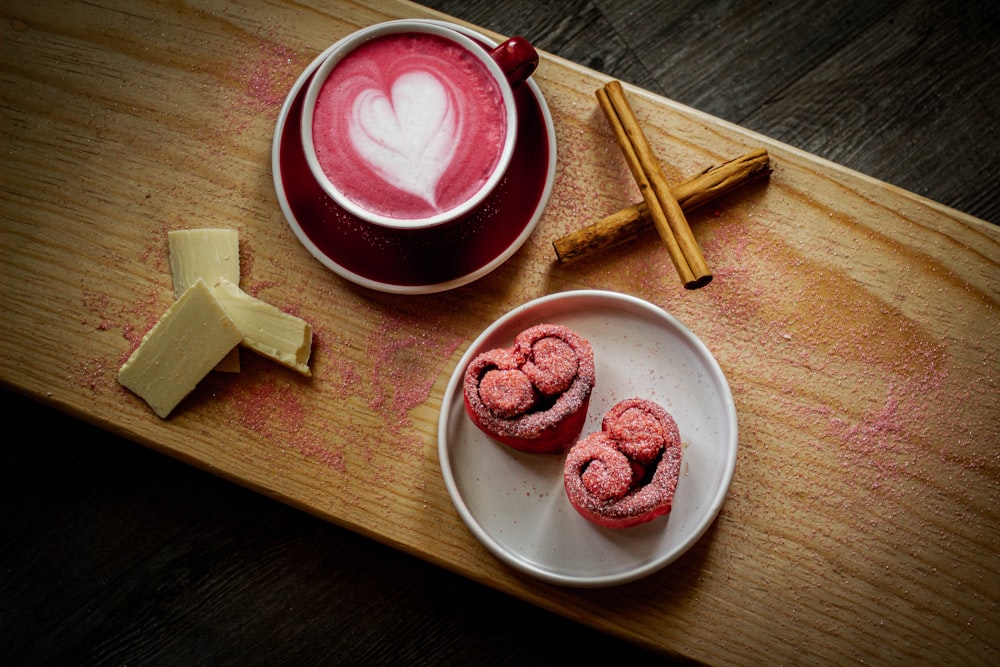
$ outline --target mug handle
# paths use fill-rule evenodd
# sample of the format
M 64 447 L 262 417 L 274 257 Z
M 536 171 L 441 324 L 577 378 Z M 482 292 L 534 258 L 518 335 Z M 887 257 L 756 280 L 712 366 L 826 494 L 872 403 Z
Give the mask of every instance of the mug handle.
M 515 36 L 508 39 L 490 51 L 490 55 L 496 62 L 507 78 L 512 88 L 516 88 L 532 74 L 538 65 L 539 57 L 532 45 L 524 37 Z

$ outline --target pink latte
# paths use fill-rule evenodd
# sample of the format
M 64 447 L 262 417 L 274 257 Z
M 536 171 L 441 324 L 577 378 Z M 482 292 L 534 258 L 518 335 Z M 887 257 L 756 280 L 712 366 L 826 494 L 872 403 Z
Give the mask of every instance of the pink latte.
M 500 159 L 506 135 L 506 114 L 499 86 L 482 62 L 460 45 L 435 35 L 415 32 L 383 35 L 363 44 L 343 58 L 332 70 L 317 96 L 312 126 L 313 140 L 320 165 L 331 182 L 354 204 L 379 215 L 401 220 L 431 217 L 459 206 L 475 195 L 492 175 Z

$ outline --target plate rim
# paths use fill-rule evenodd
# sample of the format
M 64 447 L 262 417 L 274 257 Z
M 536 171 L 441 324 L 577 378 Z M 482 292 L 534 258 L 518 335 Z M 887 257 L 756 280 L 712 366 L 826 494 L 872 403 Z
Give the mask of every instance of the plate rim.
M 448 494 L 463 523 L 489 552 L 506 564 L 521 572 L 546 582 L 575 588 L 596 588 L 624 584 L 652 574 L 673 562 L 699 541 L 714 523 L 728 496 L 735 470 L 739 446 L 738 416 L 729 382 L 716 359 L 703 341 L 668 311 L 636 296 L 616 291 L 597 289 L 578 289 L 548 294 L 518 305 L 497 318 L 472 340 L 453 371 L 443 395 L 438 425 L 438 446 L 439 464 Z M 724 411 L 723 419 L 731 428 L 731 437 L 725 445 L 726 456 L 719 485 L 707 504 L 697 529 L 683 542 L 664 554 L 630 570 L 599 576 L 577 576 L 551 571 L 527 561 L 496 541 L 478 521 L 462 497 L 451 463 L 448 433 L 456 398 L 461 389 L 465 369 L 482 344 L 513 319 L 554 301 L 584 298 L 604 300 L 620 305 L 628 304 L 662 320 L 686 339 L 687 343 L 693 346 L 714 377 L 715 382 L 722 392 L 720 404 Z M 464 410 L 464 403 L 455 410 Z

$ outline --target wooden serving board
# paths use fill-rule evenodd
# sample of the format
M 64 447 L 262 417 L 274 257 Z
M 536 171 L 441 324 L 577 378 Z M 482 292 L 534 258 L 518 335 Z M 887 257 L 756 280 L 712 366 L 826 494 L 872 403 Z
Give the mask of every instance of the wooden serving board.
M 3 26 L 0 378 L 4 385 L 147 446 L 595 628 L 662 651 L 725 664 L 825 662 L 844 658 L 877 663 L 964 664 L 997 655 L 997 608 L 1000 603 L 1000 412 L 995 408 L 1000 371 L 1000 231 L 994 226 L 640 90 L 626 89 L 673 182 L 762 146 L 771 153 L 772 177 L 689 215 L 716 278 L 706 289 L 684 291 L 655 233 L 588 260 L 560 267 L 552 241 L 640 199 L 593 95 L 607 77 L 545 54 L 535 78 L 554 116 L 559 160 L 550 203 L 526 245 L 500 268 L 470 285 L 431 296 L 392 295 L 355 286 L 326 269 L 297 241 L 277 204 L 269 165 L 277 111 L 298 75 L 326 46 L 359 27 L 400 16 L 440 16 L 410 3 L 384 1 L 319 4 L 197 2 L 183 7 L 150 2 L 16 3 L 18 19 Z M 608 589 L 578 590 L 542 584 L 501 565 L 462 524 L 445 490 L 437 457 L 437 418 L 445 385 L 467 345 L 499 315 L 535 297 L 579 287 L 623 291 L 663 307 L 699 336 L 719 361 L 735 396 L 740 432 L 739 458 L 729 497 L 709 532 L 680 560 L 638 582 Z M 244 351 L 242 374 L 211 376 L 165 421 L 115 381 L 118 367 L 172 300 L 166 249 L 167 230 L 227 225 L 240 230 L 243 289 L 310 321 L 316 333 L 310 380 Z

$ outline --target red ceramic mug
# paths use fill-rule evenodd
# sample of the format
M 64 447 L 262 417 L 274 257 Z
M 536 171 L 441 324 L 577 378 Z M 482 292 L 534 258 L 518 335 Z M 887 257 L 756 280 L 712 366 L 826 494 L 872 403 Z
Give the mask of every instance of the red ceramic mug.
M 538 63 L 538 54 L 527 40 L 515 36 L 491 50 L 445 25 L 414 20 L 399 20 L 374 25 L 354 33 L 336 43 L 316 71 L 306 91 L 301 124 L 302 142 L 311 172 L 323 189 L 340 207 L 364 221 L 396 229 L 423 229 L 459 219 L 483 203 L 506 173 L 517 138 L 517 114 L 513 90 L 533 73 Z

